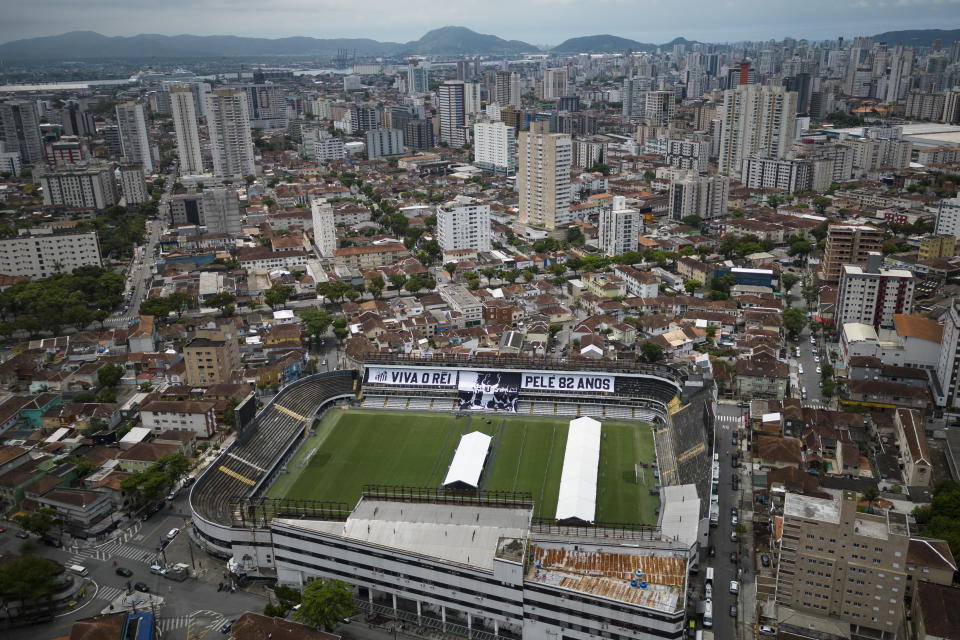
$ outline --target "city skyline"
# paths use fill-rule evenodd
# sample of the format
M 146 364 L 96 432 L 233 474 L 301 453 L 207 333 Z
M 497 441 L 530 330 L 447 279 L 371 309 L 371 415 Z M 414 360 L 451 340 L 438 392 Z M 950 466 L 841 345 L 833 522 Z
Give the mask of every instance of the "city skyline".
M 70 12 L 75 6 L 66 0 L 46 0 L 19 6 L 6 0 L 0 30 L 0 43 L 85 29 L 109 36 L 131 36 L 145 33 L 167 35 L 228 35 L 276 38 L 296 36 L 323 38 L 369 38 L 389 42 L 412 42 L 432 29 L 448 25 L 463 25 L 475 31 L 539 45 L 556 45 L 572 37 L 609 33 L 642 42 L 661 44 L 678 37 L 718 43 L 791 37 L 818 40 L 910 29 L 931 29 L 960 24 L 960 3 L 956 0 L 863 0 L 841 7 L 826 0 L 811 0 L 800 14 L 793 3 L 732 0 L 721 4 L 698 0 L 626 2 L 605 0 L 586 8 L 567 0 L 538 0 L 520 5 L 494 0 L 482 9 L 456 5 L 436 5 L 418 0 L 398 12 L 393 3 L 373 0 L 361 24 L 349 4 L 340 0 L 322 0 L 318 3 L 301 0 L 282 0 L 269 6 L 242 0 L 227 7 L 219 0 L 172 1 L 164 12 L 155 12 L 156 4 L 139 1 L 98 0 L 85 4 L 83 13 Z M 597 8 L 609 11 L 610 23 L 597 19 Z M 512 20 L 504 21 L 498 7 L 509 9 Z M 310 12 L 294 21 L 288 18 L 295 12 Z M 186 24 L 183 19 L 184 10 L 193 16 Z M 693 14 L 701 18 L 694 23 L 688 18 Z

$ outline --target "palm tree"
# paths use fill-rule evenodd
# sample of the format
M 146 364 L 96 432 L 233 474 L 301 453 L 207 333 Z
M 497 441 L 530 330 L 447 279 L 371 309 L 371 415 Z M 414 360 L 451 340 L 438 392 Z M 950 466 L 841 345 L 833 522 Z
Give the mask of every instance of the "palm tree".
M 868 511 L 872 512 L 872 506 L 875 501 L 879 498 L 879 491 L 876 486 L 871 485 L 866 488 L 863 492 L 862 497 L 867 503 L 867 507 Z

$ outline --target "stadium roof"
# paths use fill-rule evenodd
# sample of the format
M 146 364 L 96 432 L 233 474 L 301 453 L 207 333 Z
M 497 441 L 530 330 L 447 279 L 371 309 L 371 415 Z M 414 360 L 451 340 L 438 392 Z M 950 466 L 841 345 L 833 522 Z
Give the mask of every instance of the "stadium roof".
M 601 436 L 601 423 L 589 417 L 582 417 L 570 421 L 556 511 L 556 520 L 576 519 L 586 522 L 595 522 L 598 468 Z
M 459 482 L 463 483 L 475 488 L 479 485 L 479 481 L 492 438 L 488 435 L 476 431 L 463 435 L 458 446 L 443 483 L 444 486 Z

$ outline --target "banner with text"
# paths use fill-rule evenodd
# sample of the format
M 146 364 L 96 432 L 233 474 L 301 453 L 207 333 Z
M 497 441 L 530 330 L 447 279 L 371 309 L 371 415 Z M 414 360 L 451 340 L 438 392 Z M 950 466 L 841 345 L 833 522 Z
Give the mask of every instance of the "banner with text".
M 525 390 L 561 391 L 609 393 L 613 393 L 615 376 L 603 375 L 538 372 L 523 372 L 521 388 Z
M 457 370 L 452 370 L 417 368 L 397 368 L 367 367 L 367 383 L 382 384 L 399 386 L 434 387 L 454 387 L 457 382 Z
M 503 411 L 516 413 L 517 409 L 520 379 L 520 373 L 512 372 L 470 371 L 462 370 L 459 375 L 458 392 L 458 411 Z

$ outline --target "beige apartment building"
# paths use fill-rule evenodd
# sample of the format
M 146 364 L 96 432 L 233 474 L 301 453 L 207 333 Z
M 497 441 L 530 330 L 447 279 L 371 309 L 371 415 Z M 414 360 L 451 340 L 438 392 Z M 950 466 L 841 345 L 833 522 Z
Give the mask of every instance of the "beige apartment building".
M 828 282 L 838 282 L 840 278 L 842 265 L 862 265 L 866 263 L 868 254 L 873 252 L 882 253 L 883 233 L 881 229 L 867 225 L 847 225 L 836 224 L 828 226 L 823 268 L 824 280 Z
M 410 254 L 403 244 L 392 243 L 340 248 L 333 251 L 334 262 L 336 265 L 352 267 L 360 269 L 371 269 L 376 267 L 392 265 Z
M 901 632 L 904 616 L 904 599 L 910 592 L 915 576 L 914 557 L 930 544 L 919 537 L 912 539 L 905 514 L 894 512 L 870 514 L 857 511 L 858 494 L 845 490 L 839 500 L 817 498 L 791 493 L 785 495 L 783 530 L 779 555 L 776 598 L 778 604 L 806 614 L 829 617 L 851 624 L 851 628 L 870 629 L 869 635 L 878 637 L 881 630 L 887 638 L 894 638 Z M 940 541 L 930 541 L 938 551 L 944 548 Z M 951 556 L 946 562 L 955 564 Z
M 204 329 L 196 331 L 196 336 L 184 347 L 184 356 L 187 384 L 194 386 L 205 386 L 213 384 L 231 382 L 233 372 L 241 368 L 240 356 L 237 336 L 229 326 L 216 329 Z
M 519 134 L 517 174 L 518 172 L 519 204 L 518 227 L 524 229 L 529 226 L 550 231 L 571 222 L 570 205 L 570 171 L 572 159 L 572 144 L 570 135 L 549 133 L 549 122 L 532 122 L 529 130 Z

